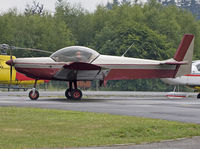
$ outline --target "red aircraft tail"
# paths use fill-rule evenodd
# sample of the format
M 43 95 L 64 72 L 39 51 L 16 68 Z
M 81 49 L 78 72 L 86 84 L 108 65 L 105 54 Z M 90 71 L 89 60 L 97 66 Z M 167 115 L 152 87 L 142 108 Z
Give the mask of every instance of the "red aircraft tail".
M 185 61 L 183 60 L 187 58 L 185 57 L 190 55 L 188 54 L 189 52 L 191 56 L 193 54 L 193 50 L 188 49 L 191 48 L 191 45 L 193 49 L 194 40 L 193 42 L 194 36 L 195 35 L 189 34 L 185 34 L 181 42 L 180 43 L 178 48 L 174 56 L 174 59 L 177 61 Z M 192 59 L 192 57 L 189 58 Z
M 180 43 L 178 48 L 175 54 L 173 59 L 177 61 L 178 62 L 187 62 L 187 65 L 177 65 L 176 71 L 174 77 L 176 77 L 191 73 L 191 68 L 192 60 L 194 45 L 194 35 L 190 34 L 185 34 L 181 42 Z
M 184 76 L 182 75 L 190 74 L 191 72 L 191 68 L 192 60 L 194 45 L 194 35 L 190 34 L 185 34 L 181 41 L 177 50 L 173 58 L 166 60 L 161 62 L 161 64 L 172 65 L 176 65 L 176 69 L 175 69 L 173 77 Z

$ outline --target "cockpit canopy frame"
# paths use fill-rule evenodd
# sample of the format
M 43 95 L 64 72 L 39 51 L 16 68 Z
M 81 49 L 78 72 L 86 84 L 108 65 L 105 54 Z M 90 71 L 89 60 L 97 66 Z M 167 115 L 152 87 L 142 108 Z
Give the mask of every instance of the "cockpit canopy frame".
M 69 47 L 63 48 L 57 51 L 50 56 L 54 61 L 59 62 L 81 62 L 90 63 L 100 55 L 99 53 L 92 49 L 86 47 L 80 46 L 71 46 Z

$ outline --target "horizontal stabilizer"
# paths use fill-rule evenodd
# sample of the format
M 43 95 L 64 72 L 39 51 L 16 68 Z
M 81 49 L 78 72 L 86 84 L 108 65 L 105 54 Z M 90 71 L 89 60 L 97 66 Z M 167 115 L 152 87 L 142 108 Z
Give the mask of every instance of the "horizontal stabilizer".
M 101 67 L 93 64 L 81 62 L 74 62 L 68 65 L 66 63 L 63 67 L 67 69 L 76 70 L 101 70 Z
M 170 65 L 185 65 L 189 63 L 186 61 L 168 61 L 160 63 L 161 64 L 165 65 L 163 64 Z

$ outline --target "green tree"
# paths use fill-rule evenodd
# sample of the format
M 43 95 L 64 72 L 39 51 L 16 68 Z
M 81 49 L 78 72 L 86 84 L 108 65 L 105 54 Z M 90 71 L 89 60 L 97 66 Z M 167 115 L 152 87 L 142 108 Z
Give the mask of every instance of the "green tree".
M 59 49 L 70 45 L 74 45 L 75 41 L 73 36 L 71 32 L 67 27 L 63 21 L 59 20 L 48 14 L 45 14 L 41 16 L 39 15 L 32 15 L 26 16 L 28 15 L 17 14 L 16 12 L 12 11 L 1 15 L 0 18 L 0 32 L 3 34 L 0 34 L 0 38 L 2 43 L 8 43 L 8 44 L 20 47 L 25 47 L 36 48 L 51 51 L 55 51 Z M 41 54 L 42 53 L 25 52 L 20 50 L 13 53 L 18 57 L 22 57 L 27 56 L 31 53 L 32 56 L 40 56 Z

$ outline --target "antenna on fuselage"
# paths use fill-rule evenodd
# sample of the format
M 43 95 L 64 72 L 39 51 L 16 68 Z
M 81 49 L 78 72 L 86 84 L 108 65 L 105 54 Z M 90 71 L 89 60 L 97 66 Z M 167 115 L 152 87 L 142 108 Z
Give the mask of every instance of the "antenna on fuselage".
M 125 57 L 124 56 L 130 49 L 134 44 L 134 41 L 131 45 L 130 47 L 129 45 L 129 47 L 124 53 L 121 57 Z

